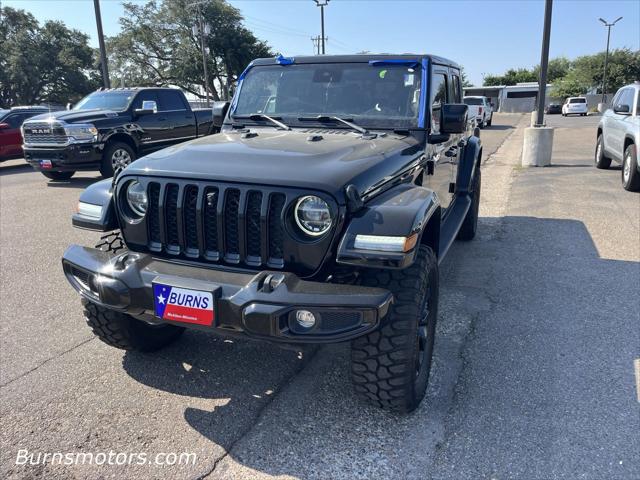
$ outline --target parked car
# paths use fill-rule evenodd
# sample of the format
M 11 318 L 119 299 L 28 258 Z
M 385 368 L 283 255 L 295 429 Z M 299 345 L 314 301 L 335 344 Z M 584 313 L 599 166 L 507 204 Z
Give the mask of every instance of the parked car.
M 602 116 L 597 129 L 597 142 L 595 154 L 595 163 L 597 168 L 605 169 L 609 167 L 612 160 L 622 164 L 622 184 L 625 189 L 631 191 L 640 191 L 640 165 L 638 155 L 638 147 L 640 143 L 640 81 L 623 87 L 618 90 L 612 101 L 612 108 L 606 110 Z
M 12 158 L 19 158 L 23 156 L 22 146 L 23 140 L 21 133 L 20 128 L 25 120 L 48 111 L 48 107 L 42 106 L 26 106 L 22 107 L 14 107 L 10 109 L 0 110 L 0 162 Z
M 182 90 L 169 88 L 119 88 L 115 89 L 101 89 L 82 99 L 73 109 L 34 117 L 23 124 L 24 157 L 30 165 L 48 178 L 55 180 L 67 180 L 78 170 L 99 170 L 104 177 L 111 177 L 116 170 L 124 168 L 137 157 L 174 144 L 212 133 L 212 109 L 192 110 Z
M 242 75 L 233 102 L 214 106 L 214 119 L 223 132 L 150 154 L 130 164 L 114 181 L 98 181 L 83 192 L 73 225 L 111 233 L 94 249 L 73 244 L 63 255 L 63 268 L 69 282 L 82 298 L 87 321 L 99 339 L 116 348 L 151 351 L 173 342 L 187 327 L 228 335 L 241 335 L 265 342 L 298 345 L 351 341 L 351 375 L 358 395 L 378 406 L 404 412 L 415 409 L 425 394 L 433 352 L 438 306 L 439 266 L 455 239 L 470 240 L 476 235 L 480 197 L 482 147 L 462 98 L 460 65 L 432 55 L 351 55 L 261 59 L 253 61 Z
M 548 114 L 561 114 L 562 112 L 562 105 L 558 103 L 551 103 L 545 108 L 545 112 Z
M 588 112 L 588 108 L 587 99 L 584 97 L 568 97 L 562 107 L 562 116 L 577 115 L 586 116 Z
M 487 97 L 481 96 L 465 96 L 463 100 L 465 104 L 469 106 L 469 114 L 470 118 L 475 118 L 477 124 L 481 129 L 487 126 L 491 126 L 493 110 L 491 102 Z

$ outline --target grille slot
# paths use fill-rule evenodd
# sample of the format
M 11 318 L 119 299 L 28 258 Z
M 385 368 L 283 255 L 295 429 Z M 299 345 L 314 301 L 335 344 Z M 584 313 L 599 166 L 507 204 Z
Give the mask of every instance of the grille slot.
M 228 264 L 279 269 L 284 267 L 285 234 L 284 213 L 289 200 L 287 194 L 270 190 L 193 182 L 179 183 L 175 181 L 164 182 L 153 180 L 147 184 L 149 203 L 146 219 L 147 249 L 158 254 L 208 262 L 222 262 Z
M 271 195 L 269 206 L 269 211 L 268 215 L 269 223 L 269 242 L 268 246 L 269 252 L 269 264 L 280 267 L 284 266 L 283 244 L 284 242 L 284 226 L 281 217 L 284 207 L 286 197 L 282 194 L 277 193 Z
M 179 186 L 175 184 L 168 184 L 166 190 L 166 209 L 165 207 L 166 218 L 165 222 L 167 241 L 167 252 L 174 255 L 180 253 L 180 246 L 178 229 L 178 202 Z

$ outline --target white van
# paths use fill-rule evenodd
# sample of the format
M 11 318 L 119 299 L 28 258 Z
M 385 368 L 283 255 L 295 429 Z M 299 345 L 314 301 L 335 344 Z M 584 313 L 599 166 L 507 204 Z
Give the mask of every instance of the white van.
M 569 97 L 565 102 L 562 108 L 562 116 L 572 115 L 576 114 L 577 115 L 586 116 L 588 112 L 587 98 L 583 97 Z

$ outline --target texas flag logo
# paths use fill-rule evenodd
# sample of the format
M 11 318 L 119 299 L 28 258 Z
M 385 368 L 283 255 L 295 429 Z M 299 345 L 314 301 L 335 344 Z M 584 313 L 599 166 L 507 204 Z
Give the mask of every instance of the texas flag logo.
M 194 290 L 179 288 L 161 284 L 153 284 L 155 310 L 156 316 L 168 320 L 180 322 L 211 326 L 214 320 L 213 297 L 211 293 Z

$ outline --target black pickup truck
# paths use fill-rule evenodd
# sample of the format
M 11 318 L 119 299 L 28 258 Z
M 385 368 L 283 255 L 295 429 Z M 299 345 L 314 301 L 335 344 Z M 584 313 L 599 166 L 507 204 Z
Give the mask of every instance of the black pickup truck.
M 81 296 L 88 324 L 103 342 L 121 349 L 154 350 L 174 341 L 187 328 L 296 346 L 351 341 L 351 374 L 357 393 L 375 405 L 399 411 L 412 411 L 425 394 L 432 358 L 438 310 L 439 266 L 456 238 L 470 241 L 476 234 L 480 197 L 482 148 L 477 127 L 462 99 L 461 70 L 455 62 L 433 55 L 356 55 L 260 59 L 252 62 L 240 78 L 233 102 L 214 106 L 214 120 L 222 132 L 147 155 L 128 166 L 115 180 L 95 183 L 82 193 L 73 225 L 108 233 L 94 249 L 73 244 L 64 254 L 62 264 L 67 279 Z
M 78 170 L 99 170 L 103 176 L 110 177 L 118 170 L 125 167 L 138 157 L 159 149 L 181 142 L 212 133 L 212 109 L 192 109 L 182 91 L 169 88 L 117 88 L 98 90 L 79 101 L 72 110 L 50 113 L 31 118 L 23 124 L 22 131 L 24 142 L 23 148 L 26 161 L 48 178 L 55 180 L 67 180 Z

